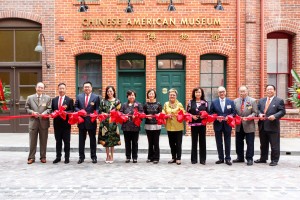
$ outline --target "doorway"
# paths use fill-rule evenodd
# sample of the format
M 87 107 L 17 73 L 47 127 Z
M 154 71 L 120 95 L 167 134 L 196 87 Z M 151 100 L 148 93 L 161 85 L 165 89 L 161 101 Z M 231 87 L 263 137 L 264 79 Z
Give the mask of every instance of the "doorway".
M 42 72 L 41 68 L 28 68 L 14 67 L 6 68 L 2 67 L 4 68 L 0 68 L 0 78 L 5 86 L 9 88 L 11 93 L 9 100 L 7 104 L 8 110 L 0 114 L 0 116 L 15 116 L 27 114 L 25 109 L 25 105 L 27 97 L 28 96 L 36 93 L 35 88 L 36 83 L 42 81 Z M 20 119 L 16 119 L 4 121 L 0 121 L 0 133 L 24 133 L 28 132 L 28 125 L 29 121 L 28 118 L 22 118 Z

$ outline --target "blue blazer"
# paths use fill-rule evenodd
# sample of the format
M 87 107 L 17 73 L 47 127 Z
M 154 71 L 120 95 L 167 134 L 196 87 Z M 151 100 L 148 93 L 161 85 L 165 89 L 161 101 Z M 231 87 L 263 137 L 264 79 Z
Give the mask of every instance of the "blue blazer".
M 235 108 L 234 102 L 228 98 L 225 99 L 225 105 L 224 112 L 222 111 L 219 98 L 217 98 L 213 100 L 210 107 L 210 114 L 217 114 L 218 116 L 222 116 L 226 117 L 227 115 L 231 115 L 235 116 L 236 113 Z M 226 121 L 219 122 L 218 120 L 215 120 L 213 125 L 214 129 L 214 131 L 221 131 L 223 127 L 227 132 L 231 132 L 232 128 L 228 125 Z
M 99 113 L 99 109 L 100 101 L 99 96 L 92 93 L 91 94 L 87 107 L 85 109 L 85 93 L 82 93 L 77 96 L 75 104 L 75 111 L 77 112 L 80 110 L 84 109 L 87 113 L 88 114 L 94 113 L 95 110 L 98 114 Z M 97 127 L 97 121 L 96 121 L 92 123 L 89 116 L 85 117 L 84 118 L 84 123 L 78 124 L 78 128 L 81 129 L 96 129 Z

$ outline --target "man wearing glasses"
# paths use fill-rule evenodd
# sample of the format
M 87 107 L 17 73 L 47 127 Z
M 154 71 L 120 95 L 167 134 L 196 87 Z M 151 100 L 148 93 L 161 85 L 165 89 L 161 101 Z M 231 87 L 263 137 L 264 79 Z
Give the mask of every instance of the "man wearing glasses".
M 211 114 L 217 114 L 218 116 L 217 120 L 215 120 L 213 125 L 215 133 L 215 137 L 217 146 L 219 160 L 215 162 L 218 164 L 224 163 L 223 141 L 223 139 L 222 135 L 224 135 L 225 149 L 225 161 L 228 166 L 232 165 L 231 160 L 230 154 L 231 148 L 231 133 L 232 129 L 227 123 L 228 116 L 230 115 L 234 116 L 236 112 L 235 113 L 235 109 L 234 102 L 228 98 L 226 98 L 226 90 L 223 86 L 219 86 L 217 92 L 218 90 L 218 98 L 214 99 L 211 104 L 210 111 Z

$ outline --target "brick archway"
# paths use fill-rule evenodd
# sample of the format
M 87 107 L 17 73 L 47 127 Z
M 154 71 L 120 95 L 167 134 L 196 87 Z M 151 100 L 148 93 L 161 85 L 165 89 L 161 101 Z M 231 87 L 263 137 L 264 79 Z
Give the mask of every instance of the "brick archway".
M 188 53 L 188 46 L 184 44 L 181 44 L 177 42 L 173 41 L 169 42 L 166 42 L 160 43 L 154 46 L 153 49 L 155 55 L 159 55 L 161 54 L 168 53 L 172 52 L 177 53 L 184 55 L 187 55 Z
M 81 42 L 73 44 L 71 50 L 72 54 L 75 56 L 86 53 L 93 53 L 103 55 L 105 51 L 105 46 L 96 42 L 92 42 L 86 41 L 88 42 Z
M 111 47 L 112 53 L 116 56 L 127 53 L 136 53 L 146 55 L 147 53 L 147 47 L 148 45 L 140 43 L 134 42 L 118 42 L 118 43 Z
M 265 22 L 265 33 L 267 34 L 276 31 L 283 31 L 289 34 L 294 35 L 298 32 L 299 32 L 300 23 L 299 23 L 295 21 L 284 19 L 283 20 L 277 19 L 273 19 L 275 20 L 270 20 Z
M 201 55 L 207 54 L 210 53 L 214 53 L 222 55 L 228 57 L 231 53 L 233 46 L 230 45 L 225 43 L 212 43 L 208 44 L 205 44 L 201 45 L 201 44 L 199 45 L 198 54 Z
M 43 20 L 44 19 L 40 16 L 32 13 L 29 13 L 21 11 L 3 11 L 1 12 L 0 13 L 0 19 L 7 18 L 15 18 L 26 19 L 37 22 L 41 24 L 42 24 Z

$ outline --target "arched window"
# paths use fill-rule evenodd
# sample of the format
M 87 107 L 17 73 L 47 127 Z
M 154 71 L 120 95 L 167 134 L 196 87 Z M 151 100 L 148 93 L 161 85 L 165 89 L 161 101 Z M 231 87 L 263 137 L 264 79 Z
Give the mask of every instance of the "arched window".
M 81 92 L 82 91 L 83 83 L 87 81 L 91 81 L 93 88 L 93 92 L 99 95 L 100 94 L 101 96 L 102 92 L 102 56 L 97 54 L 89 53 L 85 53 L 87 54 L 83 54 L 76 57 L 77 75 L 77 94 Z
M 290 75 L 290 71 L 292 67 L 292 36 L 286 33 L 280 32 L 272 32 L 267 35 L 267 83 L 272 84 L 276 86 L 276 95 L 285 100 L 285 103 L 288 103 L 286 99 L 288 98 L 288 88 L 292 83 L 291 77 Z
M 216 54 L 205 54 L 200 57 L 200 86 L 204 89 L 206 100 L 210 102 L 215 98 L 217 98 L 217 87 L 222 86 L 226 87 L 226 73 L 225 75 L 226 69 L 225 70 L 226 64 L 226 57 Z

